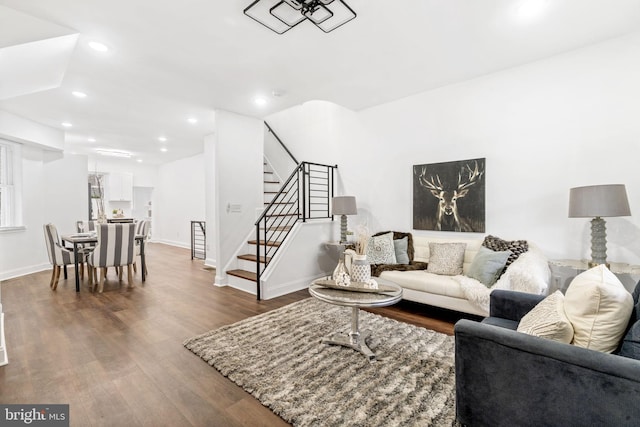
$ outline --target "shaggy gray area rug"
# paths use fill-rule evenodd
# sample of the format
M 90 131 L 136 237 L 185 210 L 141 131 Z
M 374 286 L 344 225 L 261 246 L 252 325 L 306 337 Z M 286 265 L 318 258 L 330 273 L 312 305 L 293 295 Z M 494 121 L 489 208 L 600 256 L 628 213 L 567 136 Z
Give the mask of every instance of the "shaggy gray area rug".
M 332 305 L 313 299 L 307 299 L 186 340 L 183 345 L 255 397 L 286 421 L 296 426 L 455 426 L 454 338 L 446 335 L 360 310 L 360 328 L 373 330 L 367 342 L 377 356 L 377 361 L 370 363 L 365 356 L 349 348 L 321 344 L 321 338 L 337 330 L 349 332 L 351 308 Z

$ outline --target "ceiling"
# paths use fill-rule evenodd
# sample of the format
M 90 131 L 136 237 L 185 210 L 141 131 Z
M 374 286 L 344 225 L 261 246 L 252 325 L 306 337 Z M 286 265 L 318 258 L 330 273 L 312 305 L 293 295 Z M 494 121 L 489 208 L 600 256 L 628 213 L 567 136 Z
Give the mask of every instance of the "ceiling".
M 0 109 L 62 130 L 61 122 L 67 122 L 65 151 L 92 154 L 100 147 L 133 152 L 132 161 L 157 164 L 201 153 L 203 137 L 214 130 L 213 110 L 222 109 L 259 118 L 309 100 L 321 99 L 359 110 L 421 92 L 530 62 L 640 30 L 640 0 L 345 0 L 357 13 L 357 18 L 331 33 L 324 33 L 307 21 L 279 36 L 242 14 L 252 0 L 194 0 L 186 1 L 119 0 L 0 0 Z M 109 52 L 95 52 L 86 44 L 94 39 L 109 46 Z M 260 107 L 253 100 L 262 95 L 267 103 Z M 72 90 L 88 94 L 83 100 L 73 96 Z M 197 118 L 197 124 L 187 123 L 189 117 Z

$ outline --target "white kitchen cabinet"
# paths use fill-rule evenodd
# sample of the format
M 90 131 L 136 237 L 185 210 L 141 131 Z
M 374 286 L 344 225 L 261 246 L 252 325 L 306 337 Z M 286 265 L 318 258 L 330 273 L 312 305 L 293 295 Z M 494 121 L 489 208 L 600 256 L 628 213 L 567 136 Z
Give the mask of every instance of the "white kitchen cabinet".
M 109 201 L 131 201 L 133 197 L 133 174 L 129 173 L 110 173 L 108 181 L 109 185 Z

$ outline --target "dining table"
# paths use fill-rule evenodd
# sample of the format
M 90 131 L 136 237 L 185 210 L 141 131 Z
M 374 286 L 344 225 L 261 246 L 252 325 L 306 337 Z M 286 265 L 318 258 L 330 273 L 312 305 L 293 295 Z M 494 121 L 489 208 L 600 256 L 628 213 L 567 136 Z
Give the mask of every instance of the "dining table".
M 74 259 L 76 292 L 80 292 L 80 280 L 78 272 L 79 263 L 78 258 L 79 250 L 80 246 L 88 244 L 90 245 L 98 242 L 97 232 L 87 232 L 85 233 L 78 233 L 63 235 L 61 237 L 62 243 L 67 242 L 73 244 Z M 145 236 L 141 234 L 135 236 L 136 242 L 140 244 L 141 271 L 142 281 L 146 281 L 145 254 L 144 248 L 145 244 Z

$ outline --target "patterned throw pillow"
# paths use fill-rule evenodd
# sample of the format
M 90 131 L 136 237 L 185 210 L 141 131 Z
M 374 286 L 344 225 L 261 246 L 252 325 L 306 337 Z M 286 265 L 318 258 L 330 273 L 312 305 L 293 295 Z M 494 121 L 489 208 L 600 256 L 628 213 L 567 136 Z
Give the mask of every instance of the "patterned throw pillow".
M 531 335 L 569 344 L 572 340 L 574 335 L 574 331 L 571 323 L 565 314 L 564 305 L 564 295 L 558 290 L 540 302 L 522 318 L 517 328 L 517 331 Z
M 429 243 L 429 253 L 430 251 L 429 261 L 427 267 L 427 272 L 437 274 L 452 276 L 462 274 L 464 258 L 466 247 L 466 243 Z
M 507 241 L 491 235 L 487 235 L 481 245 L 494 251 L 511 251 L 512 253 L 508 258 L 505 265 L 505 269 L 512 263 L 522 254 L 528 251 L 528 242 L 525 240 L 521 240 Z
M 389 233 L 382 235 L 370 237 L 367 243 L 366 252 L 367 259 L 370 264 L 397 264 L 393 240 L 393 232 L 389 232 Z

